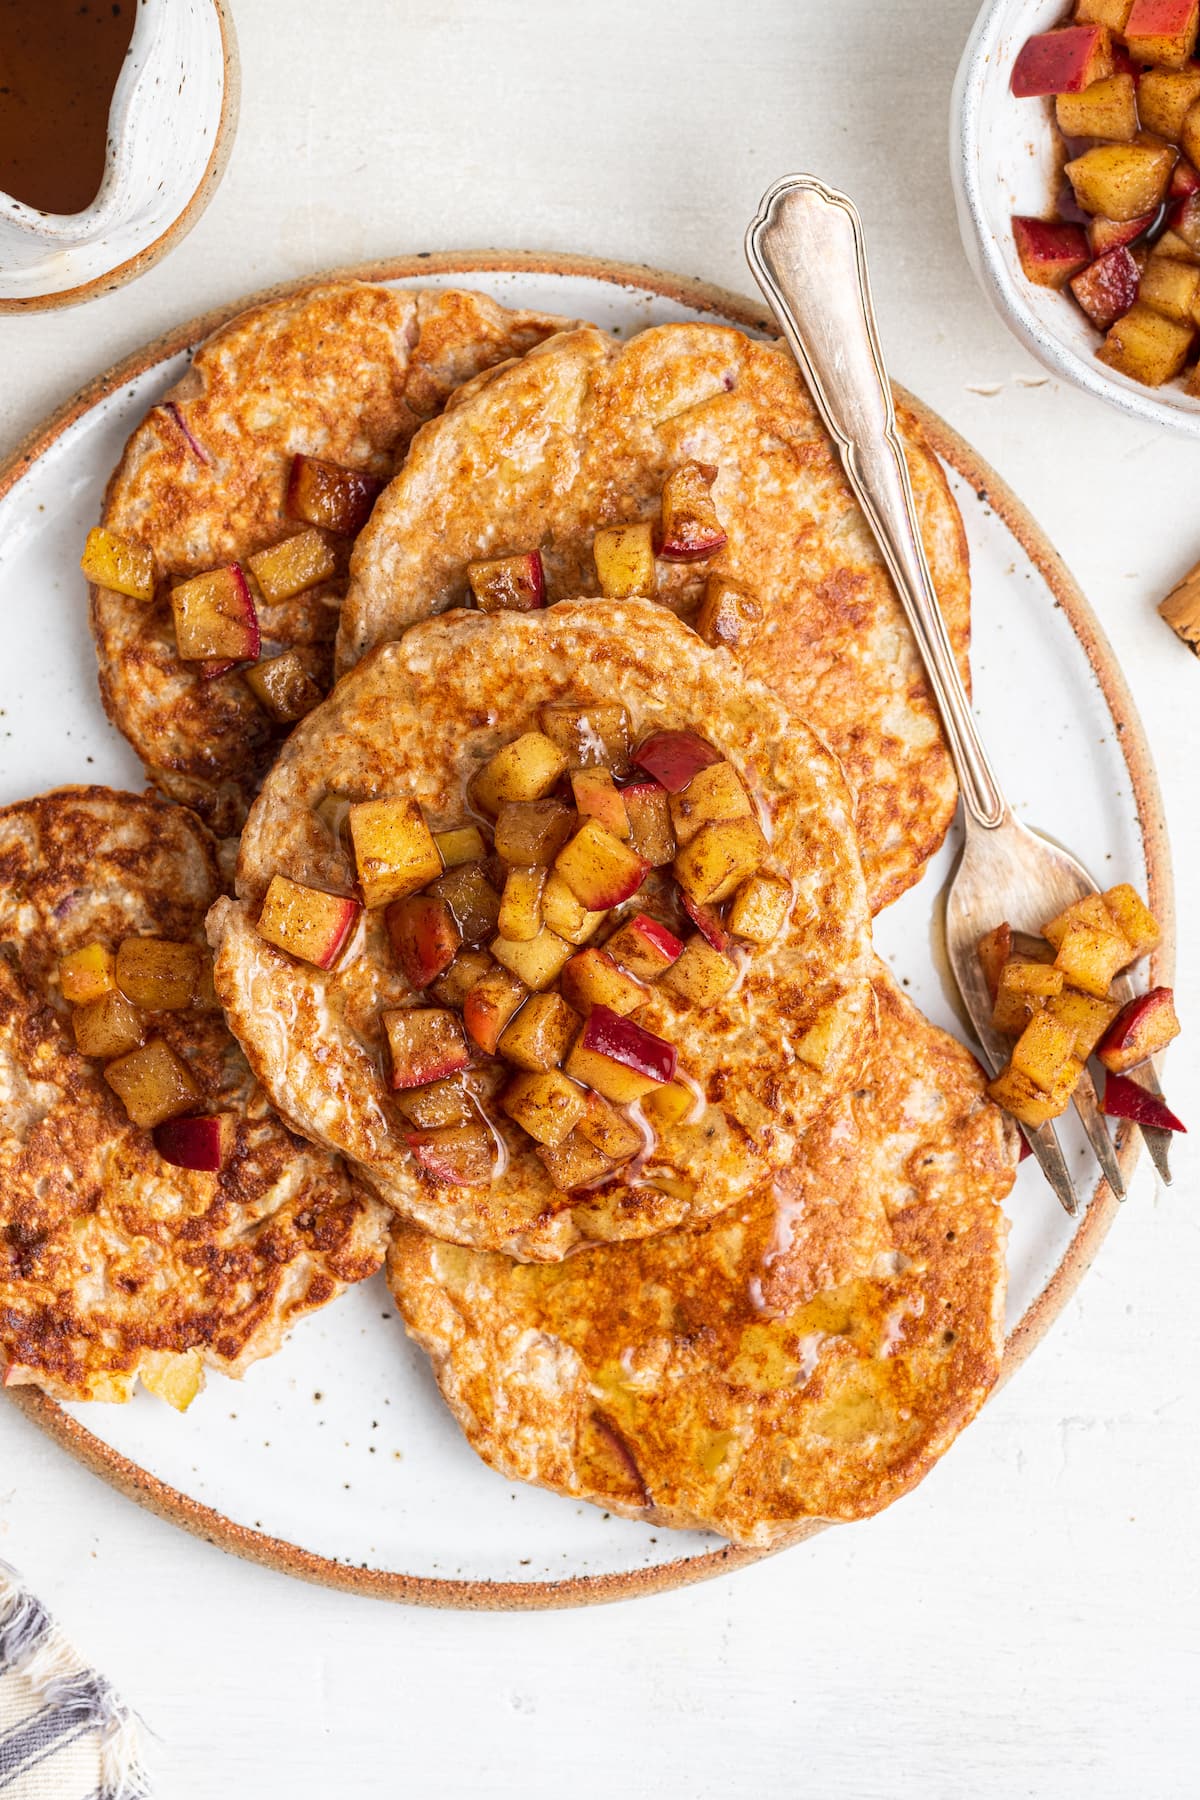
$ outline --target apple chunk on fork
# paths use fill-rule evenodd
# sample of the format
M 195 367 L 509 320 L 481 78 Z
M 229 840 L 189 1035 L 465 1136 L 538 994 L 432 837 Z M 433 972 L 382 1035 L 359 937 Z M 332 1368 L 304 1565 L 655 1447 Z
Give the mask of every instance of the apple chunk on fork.
M 196 576 L 171 588 L 171 600 L 178 654 L 183 661 L 212 662 L 256 661 L 261 651 L 261 635 L 256 609 L 244 571 L 237 562 Z
M 1171 989 L 1160 985 L 1127 1003 L 1118 1014 L 1100 1042 L 1096 1053 L 1103 1066 L 1112 1074 L 1124 1074 L 1164 1049 L 1180 1032 Z

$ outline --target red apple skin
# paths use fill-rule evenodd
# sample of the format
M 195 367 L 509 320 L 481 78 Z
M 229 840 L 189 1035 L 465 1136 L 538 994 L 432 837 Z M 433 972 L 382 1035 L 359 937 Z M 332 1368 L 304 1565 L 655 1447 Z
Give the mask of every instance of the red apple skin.
M 1169 36 L 1186 34 L 1194 19 L 1195 0 L 1135 0 L 1122 34 L 1128 39 L 1143 36 Z
M 1024 275 L 1033 284 L 1060 289 L 1073 276 L 1085 269 L 1090 259 L 1089 245 L 1083 226 L 1014 215 L 1012 222 L 1014 239 Z
M 1187 159 L 1181 156 L 1173 169 L 1169 191 L 1170 199 L 1182 199 L 1200 191 L 1200 174 Z
M 221 1170 L 231 1154 L 236 1134 L 235 1122 L 232 1114 L 216 1114 L 172 1119 L 154 1128 L 152 1135 L 155 1147 L 164 1161 L 174 1166 L 193 1171 L 215 1173 Z
M 722 530 L 714 528 L 706 534 L 696 534 L 685 542 L 669 536 L 662 537 L 656 547 L 656 554 L 668 561 L 685 562 L 707 559 L 717 554 L 727 544 L 727 534 Z
M 448 904 L 434 896 L 418 894 L 391 903 L 386 909 L 385 918 L 393 953 L 410 985 L 419 990 L 425 989 L 447 969 L 461 946 L 462 940 Z
M 676 1048 L 661 1038 L 603 1006 L 595 1006 L 589 1014 L 579 1041 L 581 1048 L 602 1054 L 655 1081 L 666 1083 L 674 1078 L 677 1060 Z
M 1080 92 L 1099 76 L 1107 60 L 1108 32 L 1099 24 L 1069 27 L 1035 35 L 1028 39 L 1017 56 L 1011 76 L 1011 92 L 1018 98 Z
M 1069 286 L 1077 302 L 1099 330 L 1107 331 L 1130 309 L 1138 295 L 1141 273 L 1135 258 L 1128 248 L 1119 248 L 1099 258 L 1086 269 L 1071 279 Z
M 679 897 L 685 911 L 712 948 L 722 953 L 728 949 L 731 939 L 716 911 L 703 903 L 694 900 L 681 889 Z
M 1157 213 L 1150 213 L 1129 221 L 1115 221 L 1093 217 L 1086 225 L 1088 244 L 1094 258 L 1101 258 L 1113 251 L 1131 245 L 1154 225 Z
M 490 1180 L 495 1168 L 495 1151 L 490 1132 L 483 1126 L 441 1128 L 405 1133 L 405 1142 L 415 1161 L 442 1183 L 457 1186 L 479 1185 Z
M 670 793 L 681 792 L 700 770 L 722 760 L 720 752 L 696 734 L 687 730 L 662 730 L 649 736 L 633 754 L 632 761 L 649 774 Z
M 1179 1034 L 1180 1027 L 1175 1011 L 1172 989 L 1159 986 L 1128 1002 L 1119 1013 L 1097 1047 L 1097 1057 L 1110 1074 L 1123 1074 L 1160 1051 Z
M 1126 1076 L 1109 1073 L 1106 1077 L 1102 1108 L 1103 1112 L 1110 1117 L 1129 1119 L 1138 1124 L 1186 1134 L 1187 1129 L 1161 1098 Z
M 470 1066 L 470 1052 L 460 1054 L 451 1052 L 437 1058 L 430 1058 L 420 1063 L 414 1062 L 402 1070 L 393 1062 L 391 1084 L 394 1089 L 401 1090 L 424 1086 L 461 1072 Z
M 643 913 L 637 913 L 629 922 L 630 928 L 637 931 L 664 960 L 664 966 L 669 966 L 682 954 L 683 942 L 661 922 Z
M 187 442 L 192 452 L 202 464 L 209 465 L 210 459 L 188 426 L 177 403 L 169 400 L 163 409 L 168 413 Z
M 581 900 L 589 911 L 600 912 L 610 909 L 633 897 L 643 885 L 650 866 L 639 858 L 641 872 L 632 870 L 625 880 L 616 882 L 610 887 L 596 887 L 589 890 L 588 898 Z

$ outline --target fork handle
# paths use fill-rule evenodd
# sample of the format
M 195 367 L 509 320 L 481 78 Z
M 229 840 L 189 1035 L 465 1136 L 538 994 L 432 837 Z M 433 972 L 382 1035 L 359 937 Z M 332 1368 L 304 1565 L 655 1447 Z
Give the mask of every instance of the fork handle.
M 975 723 L 938 602 L 922 544 L 907 462 L 897 428 L 893 398 L 877 333 L 860 217 L 849 199 L 808 175 L 785 176 L 767 192 L 747 233 L 746 251 L 752 270 L 776 313 L 826 426 L 837 443 L 849 482 L 871 525 L 916 640 L 943 723 L 969 820 L 988 829 L 1000 826 L 1009 812 Z

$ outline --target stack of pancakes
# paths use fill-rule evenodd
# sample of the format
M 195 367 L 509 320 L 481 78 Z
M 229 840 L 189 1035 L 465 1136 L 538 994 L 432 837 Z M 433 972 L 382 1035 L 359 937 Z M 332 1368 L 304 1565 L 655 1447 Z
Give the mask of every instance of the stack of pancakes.
M 1017 1163 L 1016 1138 L 969 1053 L 921 1018 L 871 949 L 871 916 L 917 881 L 954 814 L 954 776 L 922 669 L 880 557 L 792 361 L 782 349 L 714 324 L 668 324 L 621 344 L 592 327 L 505 309 L 478 295 L 338 283 L 246 312 L 201 347 L 184 382 L 135 432 L 107 491 L 104 525 L 154 550 L 155 601 L 93 589 L 92 616 L 105 707 L 144 762 L 154 798 L 72 789 L 0 812 L 0 1063 L 10 1095 L 0 1159 L 0 1360 L 6 1376 L 67 1397 L 122 1398 L 174 1356 L 238 1373 L 298 1317 L 386 1262 L 395 1300 L 473 1447 L 498 1470 L 629 1515 L 771 1546 L 809 1520 L 862 1517 L 915 1484 L 979 1407 L 997 1375 L 1003 1346 L 1005 1197 Z M 354 872 L 324 799 L 413 796 L 439 830 L 461 820 L 466 776 L 560 700 L 621 701 L 635 732 L 692 727 L 752 781 L 794 898 L 790 928 L 715 1010 L 651 1018 L 705 1092 L 704 1129 L 666 1137 L 646 1181 L 561 1193 L 519 1146 L 491 1184 L 451 1187 L 414 1163 L 369 1034 L 380 1009 L 417 1000 L 371 926 L 334 973 L 295 963 L 256 934 L 257 911 L 273 874 L 344 892 Z M 216 1176 L 167 1168 L 69 1041 L 56 959 L 98 935 L 201 936 L 207 914 L 216 998 L 186 1023 L 211 1095 L 239 1115 L 237 1153 Z M 206 680 L 174 653 L 170 585 L 273 544 L 296 528 L 283 510 L 287 467 L 298 452 L 391 478 L 336 579 L 260 613 L 270 651 L 296 649 L 329 696 L 284 739 L 236 672 Z M 688 461 L 711 465 L 726 544 L 709 563 L 661 563 L 656 595 L 602 600 L 590 550 L 596 528 L 652 518 L 666 477 Z M 927 550 L 963 675 L 970 621 L 966 542 L 946 481 L 914 418 L 901 416 Z M 547 574 L 545 611 L 472 611 L 467 565 L 536 548 Z M 736 644 L 708 645 L 691 628 L 714 567 L 757 598 Z M 817 1035 L 825 1053 L 806 1062 L 790 1048 Z

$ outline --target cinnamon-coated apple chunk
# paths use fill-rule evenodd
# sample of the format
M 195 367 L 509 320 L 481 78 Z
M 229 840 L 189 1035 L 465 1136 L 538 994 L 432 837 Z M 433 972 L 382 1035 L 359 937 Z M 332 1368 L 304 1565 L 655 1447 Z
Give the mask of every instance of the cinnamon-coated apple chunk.
M 115 986 L 115 955 L 109 947 L 99 942 L 92 942 L 62 957 L 58 966 L 60 988 L 64 999 L 73 1005 L 82 1005 L 100 998 Z
M 153 1137 L 155 1148 L 164 1161 L 174 1166 L 198 1172 L 215 1173 L 220 1171 L 230 1159 L 236 1142 L 237 1122 L 233 1113 L 187 1116 L 165 1120 L 154 1128 Z
M 1106 332 L 1127 312 L 1137 299 L 1142 280 L 1142 271 L 1138 261 L 1128 248 L 1121 247 L 1100 257 L 1069 282 L 1071 294 L 1098 330 Z
M 617 1014 L 626 1016 L 640 1009 L 650 998 L 650 989 L 625 969 L 606 950 L 590 948 L 578 952 L 564 965 L 561 976 L 562 992 L 568 1003 L 583 1015 L 599 1004 Z
M 466 1029 L 477 1045 L 488 1054 L 496 1053 L 500 1036 L 506 1026 L 529 996 L 530 990 L 523 980 L 509 968 L 494 964 L 469 991 L 463 1003 L 463 1018 Z
M 646 1095 L 640 1103 L 643 1114 L 654 1131 L 661 1133 L 667 1131 L 687 1117 L 697 1105 L 697 1096 L 681 1082 L 673 1081 Z
M 387 909 L 385 919 L 392 951 L 400 968 L 411 986 L 419 991 L 428 987 L 450 967 L 462 943 L 462 938 L 450 908 L 444 899 L 432 894 L 415 894 L 391 903 Z
M 479 1123 L 479 1114 L 460 1076 L 452 1076 L 434 1082 L 426 1086 L 398 1091 L 395 1104 L 404 1117 L 421 1130 L 439 1129 L 451 1126 Z
M 1099 1044 L 1097 1054 L 1101 1063 L 1112 1073 L 1123 1074 L 1163 1050 L 1181 1032 L 1171 989 L 1160 985 L 1128 1002 L 1119 1012 Z
M 1178 375 L 1183 368 L 1195 337 L 1195 327 L 1166 318 L 1140 302 L 1135 302 L 1128 312 L 1112 326 L 1096 355 L 1107 366 L 1145 385 L 1158 386 Z
M 677 960 L 683 949 L 682 941 L 668 928 L 646 913 L 637 913 L 623 924 L 604 946 L 609 956 L 636 977 L 644 981 L 656 979 Z
M 1103 897 L 1104 905 L 1115 922 L 1116 928 L 1129 944 L 1129 962 L 1137 961 L 1157 948 L 1161 937 L 1160 929 L 1153 915 L 1130 884 L 1119 884 L 1105 891 Z
M 585 1095 L 585 1107 L 577 1128 L 578 1132 L 606 1156 L 614 1166 L 625 1164 L 646 1148 L 646 1140 L 641 1130 L 626 1116 L 598 1094 L 590 1090 Z
M 1159 207 L 1166 195 L 1177 152 L 1170 146 L 1153 141 L 1140 141 L 1128 144 L 1098 144 L 1064 166 L 1079 205 L 1087 212 L 1116 220 L 1128 220 Z
M 1058 946 L 1055 965 L 1062 973 L 1066 984 L 1100 998 L 1107 996 L 1113 978 L 1130 960 L 1128 943 L 1124 938 L 1086 924 L 1070 927 Z
M 1115 936 L 1123 935 L 1102 894 L 1091 893 L 1072 903 L 1053 918 L 1043 923 L 1041 934 L 1055 952 L 1072 927 L 1086 925 Z
M 477 948 L 465 948 L 459 952 L 446 970 L 432 984 L 430 992 L 441 1004 L 462 1009 L 471 990 L 482 978 L 497 966 L 488 951 Z
M 381 1015 L 391 1057 L 391 1086 L 397 1089 L 420 1087 L 456 1074 L 470 1066 L 470 1052 L 460 1019 L 450 1010 L 415 1006 L 386 1011 Z
M 1007 1035 L 1015 1035 L 1023 1031 L 1030 1018 L 1039 1010 L 1045 1000 L 1061 993 L 1064 985 L 1063 971 L 1053 966 L 1012 956 L 1001 969 L 992 1016 L 993 1028 Z
M 1195 49 L 1200 11 L 1196 0 L 1135 0 L 1122 33 L 1129 51 L 1135 61 L 1178 68 L 1184 67 Z
M 1142 301 L 1167 317 L 1189 324 L 1194 323 L 1193 312 L 1200 287 L 1200 267 L 1155 253 L 1151 255 L 1141 273 L 1138 294 Z
M 1122 35 L 1134 0 L 1076 0 L 1073 12 L 1073 21 L 1077 24 L 1093 23 L 1106 26 L 1115 35 Z
M 191 1005 L 198 993 L 204 955 L 198 945 L 151 938 L 128 938 L 121 943 L 117 952 L 115 970 L 116 985 L 133 1005 L 148 1010 L 179 1010 Z
M 327 460 L 298 453 L 293 458 L 286 493 L 286 509 L 292 517 L 339 535 L 355 536 L 367 521 L 375 502 L 386 483 L 368 471 L 351 469 Z
M 542 731 L 562 751 L 564 767 L 607 767 L 614 776 L 623 776 L 629 768 L 629 716 L 624 706 L 615 702 L 592 702 L 585 704 L 554 702 L 542 706 L 539 716 Z
M 1138 1124 L 1185 1134 L 1186 1128 L 1161 1097 L 1152 1093 L 1130 1077 L 1109 1073 L 1106 1077 L 1102 1108 L 1106 1115 L 1132 1120 Z
M 1157 242 L 1159 252 L 1183 260 L 1200 255 L 1200 196 L 1194 193 L 1174 202 L 1168 212 L 1167 219 L 1168 229 Z
M 235 563 L 196 576 L 171 588 L 171 601 L 178 655 L 185 661 L 232 663 L 257 660 L 261 647 L 261 635 L 255 605 L 241 565 Z
M 491 952 L 496 961 L 515 975 L 532 991 L 541 991 L 551 986 L 573 953 L 573 947 L 543 924 L 534 938 L 525 941 L 496 936 L 490 944 Z
M 601 528 L 593 536 L 593 554 L 601 595 L 609 598 L 654 597 L 657 593 L 657 578 L 654 545 L 654 529 L 650 520 L 625 525 Z
M 131 1121 L 140 1128 L 151 1129 L 167 1120 L 195 1109 L 201 1097 L 197 1085 L 185 1063 L 162 1039 L 154 1039 L 105 1065 L 104 1079 L 121 1100 Z
M 76 1047 L 82 1055 L 106 1060 L 118 1057 L 141 1044 L 144 1036 L 143 1020 L 137 1010 L 115 987 L 98 998 L 79 1006 L 71 1016 Z
M 508 802 L 501 806 L 495 824 L 495 851 L 504 861 L 514 866 L 537 866 L 550 864 L 578 824 L 576 814 L 558 799 L 547 798 L 524 802 Z
M 1114 221 L 1101 218 L 1090 218 L 1085 228 L 1090 251 L 1093 257 L 1101 258 L 1116 249 L 1130 246 L 1154 224 L 1157 213 L 1151 212 L 1130 221 Z
M 463 941 L 468 944 L 479 944 L 497 929 L 501 900 L 500 895 L 489 880 L 482 864 L 472 862 L 462 864 L 450 869 L 430 885 L 429 892 L 447 903 L 454 917 Z
M 616 788 L 611 772 L 604 768 L 584 768 L 572 772 L 571 783 L 576 809 L 581 818 L 593 817 L 612 835 L 625 842 L 630 842 L 631 827 L 622 792 Z
M 665 1040 L 603 1006 L 596 1006 L 590 1013 L 565 1064 L 567 1074 L 620 1106 L 632 1103 L 675 1077 L 677 1050 Z
M 405 1143 L 417 1164 L 436 1180 L 446 1185 L 463 1186 L 485 1185 L 491 1182 L 495 1170 L 496 1154 L 495 1141 L 490 1130 L 481 1122 L 410 1132 L 405 1135 Z
M 695 621 L 695 630 L 707 644 L 735 649 L 744 644 L 763 619 L 762 605 L 753 595 L 718 571 L 709 574 L 700 608 Z
M 690 460 L 669 476 L 662 489 L 658 552 L 666 561 L 700 561 L 715 554 L 727 543 L 727 535 L 718 515 L 711 491 L 718 472 L 714 466 Z
M 538 1145 L 536 1153 L 542 1162 L 554 1186 L 564 1192 L 593 1185 L 612 1172 L 615 1166 L 599 1147 L 590 1142 L 577 1128 L 555 1146 Z
M 352 898 L 308 887 L 276 874 L 269 885 L 257 923 L 258 934 L 276 947 L 300 959 L 326 970 L 334 965 L 352 934 L 362 910 L 358 902 Z
M 653 867 L 664 866 L 672 861 L 677 847 L 670 812 L 670 797 L 666 789 L 655 780 L 644 780 L 622 788 L 622 798 L 630 828 L 630 840 L 635 851 Z
M 602 911 L 622 903 L 639 890 L 649 870 L 649 864 L 633 850 L 593 819 L 588 819 L 556 857 L 554 867 L 582 905 L 590 911 Z
M 716 904 L 730 897 L 743 881 L 756 872 L 767 851 L 766 841 L 756 819 L 742 818 L 729 821 L 705 825 L 675 859 L 674 868 L 679 884 L 690 897 L 704 904 Z
M 731 764 L 722 760 L 698 771 L 685 789 L 668 797 L 677 846 L 685 847 L 706 824 L 753 816 L 752 804 L 740 778 Z
M 724 952 L 730 947 L 731 936 L 718 909 L 697 901 L 685 891 L 681 891 L 679 896 L 683 909 L 710 946 L 717 951 Z
M 469 563 L 467 569 L 468 582 L 479 609 L 484 612 L 509 611 L 528 612 L 542 608 L 545 603 L 545 582 L 541 555 L 537 550 L 507 557 Z
M 1068 26 L 1032 36 L 1023 45 L 1015 60 L 1010 81 L 1011 92 L 1018 98 L 1081 92 L 1094 82 L 1112 73 L 1113 63 L 1110 34 L 1103 25 Z
M 1066 1064 L 1054 1090 L 1048 1093 L 1008 1064 L 988 1085 L 987 1091 L 990 1097 L 1021 1122 L 1032 1128 L 1037 1128 L 1062 1114 L 1069 1103 L 1071 1093 L 1082 1071 L 1082 1065 L 1072 1060 Z
M 714 948 L 702 935 L 697 933 L 687 940 L 680 956 L 661 978 L 661 984 L 677 1000 L 687 1007 L 700 1010 L 716 1004 L 730 992 L 738 978 L 737 966 L 730 958 Z
M 557 1070 L 522 1073 L 508 1085 L 501 1098 L 501 1105 L 508 1115 L 539 1143 L 551 1147 L 561 1144 L 582 1117 L 585 1106 L 585 1093 L 576 1083 Z
M 559 1067 L 583 1021 L 561 993 L 546 992 L 532 994 L 500 1036 L 497 1048 L 500 1056 L 521 1069 L 534 1072 L 542 1072 Z
M 664 729 L 652 733 L 637 746 L 632 761 L 672 795 L 686 787 L 700 770 L 723 760 L 719 751 L 693 731 L 685 729 Z
M 749 878 L 734 893 L 729 909 L 728 926 L 733 934 L 760 946 L 774 941 L 783 929 L 790 911 L 792 900 L 792 889 L 786 881 L 771 875 L 757 874 Z
M 348 821 L 359 883 L 367 909 L 373 909 L 417 891 L 442 873 L 441 857 L 417 802 L 409 797 L 355 803 L 349 808 Z
M 1077 94 L 1062 94 L 1057 97 L 1055 107 L 1058 126 L 1065 136 L 1113 142 L 1133 142 L 1140 126 L 1135 78 L 1128 73 L 1118 72 L 1093 83 Z
M 1170 142 L 1181 143 L 1183 136 L 1184 121 L 1189 110 L 1200 97 L 1200 71 L 1194 68 L 1175 70 L 1161 67 L 1145 70 L 1137 82 L 1136 102 L 1138 115 L 1142 128 Z
M 1044 1010 L 1038 1010 L 1026 1024 L 1013 1047 L 1010 1065 L 1016 1073 L 1027 1078 L 1047 1093 L 1053 1090 L 1068 1062 L 1074 1062 L 1074 1033 L 1071 1028 Z
M 87 579 L 100 587 L 147 602 L 153 599 L 155 587 L 155 564 L 152 550 L 134 540 L 101 527 L 93 527 L 88 533 L 80 566 Z
M 334 577 L 337 572 L 337 557 L 327 538 L 319 530 L 309 529 L 293 535 L 249 557 L 248 566 L 263 596 L 269 603 L 277 604 Z
M 1013 946 L 1013 934 L 1011 926 L 1007 922 L 1003 922 L 981 936 L 977 945 L 977 953 L 992 1004 L 996 1001 L 1002 970 L 1012 954 Z
M 533 941 L 543 927 L 541 901 L 547 875 L 545 867 L 510 868 L 502 894 L 498 925 L 500 937 L 520 942 Z
M 1117 1014 L 1117 1002 L 1085 994 L 1065 986 L 1060 994 L 1048 998 L 1045 1002 L 1046 1011 L 1074 1032 L 1073 1054 L 1085 1063 Z
M 1090 249 L 1084 229 L 1079 225 L 1015 215 L 1011 222 L 1016 249 L 1025 278 L 1036 285 L 1059 289 L 1088 266 Z
M 531 731 L 523 734 L 499 750 L 472 778 L 469 789 L 474 805 L 495 817 L 506 802 L 525 802 L 544 799 L 567 769 L 567 758 L 559 747 L 544 733 Z
M 479 828 L 474 825 L 467 825 L 432 834 L 445 868 L 449 870 L 464 864 L 482 860 L 488 855 L 488 846 Z
M 589 910 L 579 901 L 563 879 L 556 871 L 550 870 L 542 898 L 543 923 L 573 946 L 588 942 L 607 917 L 607 910 Z
M 301 659 L 295 651 L 289 651 L 261 662 L 245 672 L 246 683 L 270 717 L 278 723 L 291 724 L 305 716 L 319 704 L 322 698 L 321 690 L 305 668 Z

